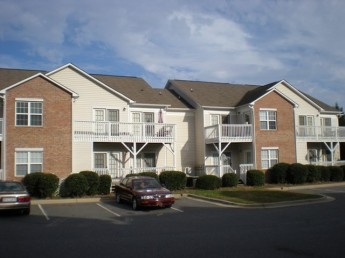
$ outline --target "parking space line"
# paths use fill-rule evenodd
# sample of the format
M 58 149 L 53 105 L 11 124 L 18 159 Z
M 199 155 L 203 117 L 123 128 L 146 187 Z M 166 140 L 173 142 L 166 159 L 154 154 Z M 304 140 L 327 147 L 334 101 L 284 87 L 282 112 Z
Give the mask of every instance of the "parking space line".
M 45 217 L 48 222 L 50 219 L 48 215 L 47 215 L 45 211 L 41 205 L 42 204 L 38 204 L 38 206 L 42 213 Z
M 170 208 L 172 209 L 179 212 L 183 212 L 185 211 L 172 207 Z
M 102 205 L 98 203 L 97 204 L 97 205 L 110 213 L 118 217 L 120 217 L 122 216 L 114 212 Z

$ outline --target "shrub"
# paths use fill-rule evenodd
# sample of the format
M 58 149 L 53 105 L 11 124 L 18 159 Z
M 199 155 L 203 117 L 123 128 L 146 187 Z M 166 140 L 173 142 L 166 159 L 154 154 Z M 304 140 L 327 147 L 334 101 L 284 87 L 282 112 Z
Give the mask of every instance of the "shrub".
M 30 195 L 35 197 L 39 197 L 40 195 L 38 188 L 38 183 L 40 179 L 40 178 L 45 174 L 41 172 L 37 172 L 35 173 L 27 174 L 23 179 L 22 181 Z
M 318 168 L 321 172 L 321 180 L 325 182 L 326 182 L 330 181 L 331 177 L 331 172 L 329 168 L 330 167 L 324 166 L 318 166 Z
M 178 171 L 165 171 L 160 173 L 159 178 L 160 183 L 164 184 L 166 188 L 167 188 L 172 191 L 177 190 L 179 190 L 185 188 L 187 179 L 186 174 L 182 172 Z
M 343 181 L 345 181 L 345 165 L 343 165 L 339 167 L 342 168 L 344 174 Z
M 221 187 L 222 182 L 220 178 L 214 175 L 203 175 L 198 178 L 196 182 L 196 188 L 201 189 L 209 190 L 213 190 L 217 189 Z
M 72 174 L 67 177 L 64 182 L 64 194 L 63 194 L 65 197 L 69 196 L 70 197 L 80 197 L 85 195 L 87 191 L 88 187 L 88 183 L 86 177 L 81 174 L 77 173 L 79 174 Z
M 306 166 L 299 163 L 295 163 L 290 165 L 287 171 L 287 179 L 288 183 L 295 184 L 302 184 L 306 182 L 308 173 L 308 170 Z
M 225 187 L 236 187 L 238 183 L 238 176 L 234 173 L 227 173 L 222 176 L 222 186 Z
M 86 193 L 88 195 L 95 195 L 98 193 L 99 183 L 99 176 L 96 172 L 90 171 L 82 171 L 78 173 L 82 175 L 86 178 L 88 185 L 88 187 Z
M 258 170 L 248 170 L 247 172 L 246 179 L 247 185 L 252 186 L 263 186 L 265 181 L 265 175 L 262 171 Z
M 110 192 L 111 184 L 112 180 L 110 175 L 100 175 L 99 178 L 99 184 L 98 193 L 102 195 L 106 195 L 111 193 Z
M 309 182 L 317 182 L 321 180 L 321 171 L 318 166 L 313 165 L 309 164 L 311 165 L 306 165 L 308 171 L 307 173 L 307 177 L 306 181 Z
M 49 197 L 51 198 L 58 188 L 59 184 L 59 179 L 55 174 L 49 173 L 45 173 L 38 179 L 37 189 L 39 193 L 39 198 L 45 198 Z
M 268 175 L 270 184 L 271 183 L 278 184 L 282 184 L 286 183 L 287 171 L 290 165 L 291 164 L 285 163 L 278 163 L 268 170 Z
M 329 166 L 330 173 L 331 177 L 330 175 L 330 180 L 333 181 L 337 182 L 342 181 L 343 181 L 344 176 L 344 172 L 343 172 L 342 168 L 341 168 L 337 166 L 331 166 L 330 168 Z

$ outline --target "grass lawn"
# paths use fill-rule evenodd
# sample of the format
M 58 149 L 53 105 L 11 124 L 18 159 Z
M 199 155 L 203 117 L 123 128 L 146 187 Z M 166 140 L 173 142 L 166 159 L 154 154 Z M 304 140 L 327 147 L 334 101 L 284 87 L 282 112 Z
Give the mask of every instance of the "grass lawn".
M 318 195 L 291 192 L 275 190 L 268 190 L 264 188 L 253 188 L 237 187 L 235 188 L 223 188 L 215 190 L 185 189 L 184 193 L 197 195 L 205 197 L 220 199 L 242 204 L 268 203 L 290 201 L 313 199 L 322 198 Z

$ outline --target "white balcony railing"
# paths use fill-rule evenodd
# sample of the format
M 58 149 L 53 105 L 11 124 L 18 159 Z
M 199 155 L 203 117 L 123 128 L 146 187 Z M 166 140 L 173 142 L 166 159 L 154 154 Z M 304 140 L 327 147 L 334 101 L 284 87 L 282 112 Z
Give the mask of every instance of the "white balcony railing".
M 211 142 L 216 142 L 220 141 L 225 142 L 251 142 L 253 138 L 252 125 L 250 124 L 228 124 L 222 125 L 218 124 L 218 125 L 209 126 L 205 128 L 205 138 L 206 142 L 210 143 Z
M 296 129 L 296 137 L 298 140 L 315 141 L 326 141 L 345 142 L 345 127 L 335 127 L 307 126 L 297 126 Z
M 117 142 L 173 142 L 175 138 L 175 124 L 153 123 L 133 123 L 111 122 L 82 121 L 74 121 L 74 139 L 77 141 L 84 141 Z
M 153 172 L 157 173 L 158 176 L 161 172 L 170 170 L 171 171 L 175 170 L 175 168 L 173 167 L 147 167 L 145 168 L 119 168 L 115 170 L 111 170 L 107 168 L 94 168 L 93 171 L 94 171 L 100 175 L 109 175 L 114 179 L 118 178 L 122 178 L 126 176 L 128 174 L 135 174 L 143 172 Z

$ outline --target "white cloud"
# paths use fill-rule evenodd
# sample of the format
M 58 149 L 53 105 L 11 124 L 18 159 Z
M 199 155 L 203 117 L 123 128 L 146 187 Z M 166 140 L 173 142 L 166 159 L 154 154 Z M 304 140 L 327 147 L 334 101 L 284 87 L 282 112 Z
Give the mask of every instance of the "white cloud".
M 0 63 L 18 63 L 23 62 L 34 64 L 35 60 L 44 69 L 70 62 L 85 65 L 84 70 L 90 67 L 98 72 L 107 71 L 113 72 L 122 71 L 124 63 L 127 70 L 132 65 L 137 73 L 133 75 L 149 78 L 151 83 L 163 86 L 168 78 L 262 84 L 282 79 L 286 79 L 298 88 L 305 91 L 313 87 L 315 95 L 330 104 L 334 103 L 333 99 L 345 94 L 343 84 L 345 77 L 345 31 L 344 0 L 316 1 L 268 1 L 264 0 L 232 1 L 225 0 L 215 1 L 210 0 L 190 1 L 177 0 L 173 1 L 156 0 L 148 1 L 132 0 L 124 1 L 92 0 L 78 1 L 65 0 L 59 1 L 19 0 L 14 2 L 10 0 L 0 0 L 0 44 L 15 42 L 21 42 L 18 56 L 0 51 Z M 320 94 L 325 88 L 330 94 Z

